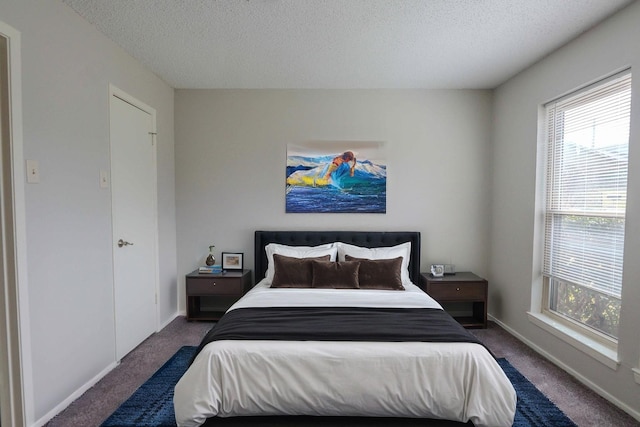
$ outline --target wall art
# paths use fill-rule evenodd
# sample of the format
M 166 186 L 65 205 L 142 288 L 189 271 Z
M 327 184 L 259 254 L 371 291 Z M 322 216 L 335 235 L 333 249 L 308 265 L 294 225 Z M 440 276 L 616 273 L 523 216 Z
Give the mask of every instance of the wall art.
M 386 213 L 386 190 L 387 170 L 384 154 L 384 143 L 371 141 L 314 141 L 287 145 L 286 182 L 286 213 Z

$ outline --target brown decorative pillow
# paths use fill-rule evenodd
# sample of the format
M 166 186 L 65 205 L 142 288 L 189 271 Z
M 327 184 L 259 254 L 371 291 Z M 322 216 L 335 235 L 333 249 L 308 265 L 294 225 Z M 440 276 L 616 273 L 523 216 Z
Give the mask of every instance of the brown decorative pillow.
M 312 269 L 313 273 L 312 284 L 313 288 L 330 288 L 339 289 L 358 288 L 358 272 L 360 263 L 355 261 L 345 262 L 322 262 L 313 260 L 312 263 Z
M 399 257 L 391 259 L 382 259 L 372 260 L 353 257 L 347 254 L 345 256 L 346 261 L 356 261 L 360 262 L 359 275 L 358 273 L 359 287 L 363 289 L 400 290 L 405 289 L 402 284 L 401 275 L 401 270 L 403 258 Z
M 322 261 L 330 261 L 330 255 L 310 258 L 301 258 L 289 257 L 277 254 L 273 254 L 274 264 L 274 277 L 271 286 L 273 288 L 312 288 L 312 268 L 311 263 L 313 260 Z

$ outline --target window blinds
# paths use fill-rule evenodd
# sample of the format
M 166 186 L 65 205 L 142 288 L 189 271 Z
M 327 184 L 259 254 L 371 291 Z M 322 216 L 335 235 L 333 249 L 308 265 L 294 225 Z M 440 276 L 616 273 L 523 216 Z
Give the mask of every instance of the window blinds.
M 553 277 L 596 290 L 619 298 L 621 292 L 628 164 L 628 152 L 631 99 L 631 73 L 626 71 L 573 94 L 545 105 L 547 116 L 547 153 L 544 274 Z

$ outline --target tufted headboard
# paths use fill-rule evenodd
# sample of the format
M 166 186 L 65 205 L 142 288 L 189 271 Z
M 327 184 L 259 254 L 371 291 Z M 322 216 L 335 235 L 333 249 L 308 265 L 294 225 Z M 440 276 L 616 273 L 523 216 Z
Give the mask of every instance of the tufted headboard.
M 388 247 L 411 241 L 411 250 L 409 266 L 409 273 L 412 283 L 420 284 L 420 232 L 414 232 L 394 231 L 390 232 L 368 231 L 255 231 L 254 252 L 255 258 L 254 263 L 256 283 L 264 278 L 268 265 L 266 254 L 264 249 L 267 244 L 274 243 L 295 246 L 312 246 L 339 241 L 363 247 Z

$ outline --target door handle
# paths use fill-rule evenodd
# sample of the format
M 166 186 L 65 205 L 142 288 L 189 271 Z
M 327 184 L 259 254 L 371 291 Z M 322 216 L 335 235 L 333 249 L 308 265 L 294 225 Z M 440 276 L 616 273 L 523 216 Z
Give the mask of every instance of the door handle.
M 119 239 L 117 243 L 120 248 L 124 246 L 133 245 L 133 243 L 126 241 L 122 240 L 124 239 Z

